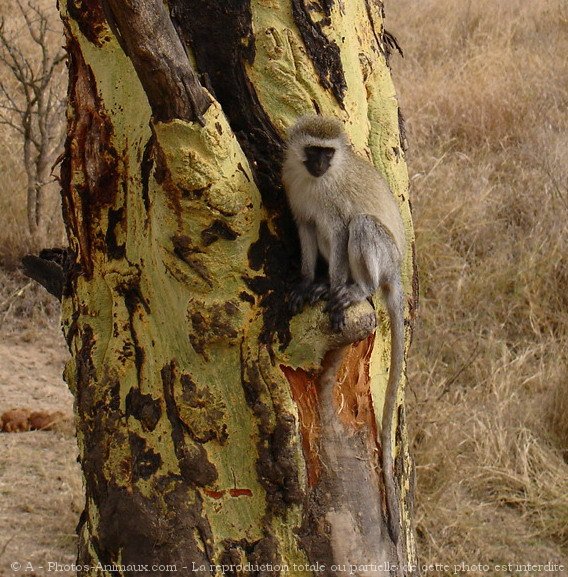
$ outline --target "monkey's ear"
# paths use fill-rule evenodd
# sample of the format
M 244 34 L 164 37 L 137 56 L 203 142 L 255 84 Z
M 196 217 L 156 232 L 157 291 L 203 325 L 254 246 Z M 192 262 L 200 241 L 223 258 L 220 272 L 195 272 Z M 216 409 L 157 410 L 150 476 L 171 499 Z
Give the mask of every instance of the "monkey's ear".
M 43 249 L 38 256 L 34 255 L 27 255 L 22 258 L 22 265 L 24 274 L 42 285 L 46 290 L 60 301 L 62 300 L 65 277 L 64 267 L 67 257 L 67 253 L 66 249 L 56 248 L 54 249 Z

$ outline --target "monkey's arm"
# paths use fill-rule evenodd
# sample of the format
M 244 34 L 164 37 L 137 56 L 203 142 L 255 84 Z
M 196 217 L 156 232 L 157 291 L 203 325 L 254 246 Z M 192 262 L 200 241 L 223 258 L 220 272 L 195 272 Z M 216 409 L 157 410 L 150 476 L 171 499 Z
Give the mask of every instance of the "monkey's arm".
M 318 253 L 317 237 L 315 225 L 312 223 L 308 223 L 300 220 L 297 224 L 301 247 L 302 258 L 301 269 L 303 279 L 312 283 L 315 279 L 316 266 Z
M 347 226 L 342 223 L 337 225 L 331 237 L 329 260 L 329 274 L 330 286 L 332 293 L 341 287 L 347 284 L 349 280 L 349 268 L 348 247 L 349 231 Z
M 314 224 L 303 221 L 298 221 L 297 224 L 301 246 L 302 258 L 301 270 L 302 274 L 302 282 L 292 290 L 290 297 L 290 307 L 293 314 L 298 313 L 306 302 L 313 304 L 322 298 L 326 298 L 328 294 L 328 284 L 315 281 L 316 269 L 318 254 L 318 249 L 316 229 Z

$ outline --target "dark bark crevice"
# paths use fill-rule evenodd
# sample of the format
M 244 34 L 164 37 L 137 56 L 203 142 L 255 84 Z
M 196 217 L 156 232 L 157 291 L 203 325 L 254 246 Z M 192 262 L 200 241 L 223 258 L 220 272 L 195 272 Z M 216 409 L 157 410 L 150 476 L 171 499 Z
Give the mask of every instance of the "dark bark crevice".
M 290 317 L 287 307 L 283 306 L 290 288 L 290 283 L 299 272 L 299 252 L 296 231 L 288 210 L 280 178 L 283 144 L 282 139 L 263 109 L 247 74 L 245 64 L 254 62 L 255 48 L 249 2 L 233 0 L 196 0 L 189 4 L 181 0 L 172 0 L 170 4 L 173 21 L 181 37 L 195 56 L 199 73 L 206 76 L 248 160 L 265 206 L 271 213 L 272 227 L 262 226 L 257 251 L 251 246 L 251 259 L 253 254 L 256 261 L 255 270 L 263 270 L 262 278 L 246 279 L 249 286 L 260 298 L 259 303 L 264 315 L 264 326 L 261 336 L 261 343 L 272 344 L 275 334 L 284 346 L 290 341 L 289 323 Z M 274 235 L 269 228 L 278 231 Z
M 140 286 L 140 275 L 130 278 L 117 286 L 117 291 L 124 299 L 124 303 L 128 313 L 128 326 L 134 350 L 134 359 L 136 368 L 137 380 L 139 384 L 142 382 L 142 370 L 145 360 L 145 350 L 141 345 L 136 329 L 135 316 L 140 314 L 142 308 L 146 314 L 150 314 L 150 308 L 148 303 L 142 293 Z
M 142 394 L 138 388 L 132 388 L 127 395 L 125 401 L 126 418 L 133 417 L 141 423 L 144 431 L 154 431 L 162 415 L 162 407 L 160 401 L 147 394 Z
M 258 420 L 259 426 L 257 448 L 259 456 L 257 463 L 257 470 L 261 483 L 267 492 L 267 502 L 269 514 L 284 516 L 288 505 L 302 502 L 304 496 L 295 462 L 291 442 L 295 433 L 295 418 L 290 414 L 282 411 L 281 407 L 270 403 L 271 399 L 267 384 L 264 380 L 260 369 L 256 363 L 251 363 L 242 350 L 241 355 L 241 382 L 247 403 Z M 274 413 L 276 413 L 276 420 L 274 423 Z
M 271 209 L 282 209 L 283 197 L 278 169 L 282 160 L 282 140 L 258 101 L 256 93 L 247 76 L 245 64 L 254 62 L 255 48 L 249 3 L 235 0 L 195 0 L 190 4 L 181 0 L 172 0 L 170 4 L 174 23 L 184 41 L 195 56 L 200 74 L 206 75 L 223 110 L 250 163 L 264 202 Z
M 108 225 L 105 239 L 108 250 L 107 254 L 111 260 L 122 260 L 126 255 L 126 243 L 119 244 L 117 238 L 117 228 L 121 226 L 125 221 L 126 213 L 125 207 L 120 207 L 115 210 L 111 208 L 108 212 Z
M 280 562 L 280 557 L 277 540 L 273 537 L 271 529 L 272 520 L 276 517 L 285 518 L 290 505 L 303 503 L 304 492 L 300 482 L 293 445 L 296 425 L 294 416 L 285 411 L 274 399 L 270 390 L 271 384 L 264 378 L 259 359 L 252 360 L 245 349 L 241 347 L 241 381 L 246 401 L 258 422 L 258 437 L 257 446 L 258 456 L 256 467 L 259 481 L 266 491 L 267 510 L 262 522 L 263 538 L 250 549 L 246 550 L 247 558 L 251 563 L 262 564 L 276 564 Z M 258 575 L 276 575 L 280 573 L 259 572 Z
M 337 44 L 326 37 L 323 31 L 321 23 L 313 20 L 310 15 L 310 9 L 305 0 L 292 0 L 292 12 L 295 23 L 301 35 L 308 54 L 318 74 L 322 86 L 332 92 L 339 104 L 343 109 L 343 102 L 347 86 L 340 56 L 340 50 Z M 325 24 L 330 24 L 331 2 L 327 2 L 323 5 L 326 17 L 321 21 Z
M 99 2 L 76 2 L 72 0 L 68 0 L 66 4 L 67 8 L 69 14 L 77 24 L 81 32 L 87 40 L 99 47 L 109 40 L 108 28 L 102 4 Z
M 213 483 L 218 479 L 218 474 L 213 464 L 209 461 L 204 447 L 198 443 L 192 443 L 191 447 L 186 441 L 186 434 L 191 435 L 181 417 L 175 400 L 174 389 L 176 385 L 177 373 L 176 363 L 172 361 L 169 365 L 164 366 L 161 371 L 164 398 L 166 407 L 166 413 L 172 432 L 172 441 L 182 477 L 184 481 L 192 486 L 205 486 Z

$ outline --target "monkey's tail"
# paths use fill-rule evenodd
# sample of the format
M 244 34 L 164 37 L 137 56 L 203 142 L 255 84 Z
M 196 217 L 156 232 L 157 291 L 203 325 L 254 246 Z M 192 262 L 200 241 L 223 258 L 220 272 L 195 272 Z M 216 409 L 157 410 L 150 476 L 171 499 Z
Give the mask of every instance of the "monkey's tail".
M 381 441 L 382 449 L 382 463 L 388 513 L 388 525 L 391 538 L 395 544 L 398 542 L 400 530 L 400 506 L 394 476 L 393 441 L 393 428 L 397 403 L 399 385 L 403 369 L 405 343 L 404 332 L 404 295 L 401 281 L 398 279 L 389 286 L 386 296 L 387 311 L 389 315 L 391 336 L 391 354 L 389 374 L 382 417 Z

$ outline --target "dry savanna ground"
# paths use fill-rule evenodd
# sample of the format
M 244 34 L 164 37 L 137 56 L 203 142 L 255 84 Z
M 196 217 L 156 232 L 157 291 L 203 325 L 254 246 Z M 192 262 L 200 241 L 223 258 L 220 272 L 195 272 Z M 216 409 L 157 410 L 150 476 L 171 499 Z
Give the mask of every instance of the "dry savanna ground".
M 0 433 L 0 576 L 17 575 L 10 567 L 12 562 L 33 563 L 34 567 L 50 561 L 68 563 L 75 559 L 75 529 L 82 506 L 82 490 L 79 468 L 76 462 L 77 449 L 72 422 L 72 399 L 62 379 L 63 365 L 67 357 L 65 343 L 58 326 L 58 311 L 52 298 L 40 287 L 34 286 L 19 274 L 0 269 L 0 415 L 10 409 L 23 409 L 55 416 L 55 423 L 47 429 L 14 434 Z M 66 571 L 61 575 L 72 575 Z
M 450 574 L 455 564 L 460 574 L 561 575 L 561 571 L 526 571 L 513 565 L 560 563 L 568 567 L 568 243 L 568 6 L 564 0 L 419 0 L 386 0 L 387 28 L 397 36 L 406 58 L 393 57 L 392 66 L 408 128 L 410 170 L 421 284 L 421 306 L 410 357 L 408 403 L 414 456 L 417 464 L 416 523 L 421 564 L 449 564 L 450 571 L 438 570 L 425 574 Z M 14 407 L 71 413 L 71 399 L 60 377 L 66 353 L 58 328 L 56 307 L 50 298 L 12 269 L 27 247 L 22 179 L 14 134 L 0 126 L 0 169 L 5 176 L 0 193 L 0 412 Z M 71 561 L 74 555 L 74 529 L 81 506 L 81 486 L 73 435 L 65 419 L 55 430 L 0 435 L 0 575 L 13 575 L 10 562 Z M 496 571 L 499 566 L 511 563 L 511 572 Z

